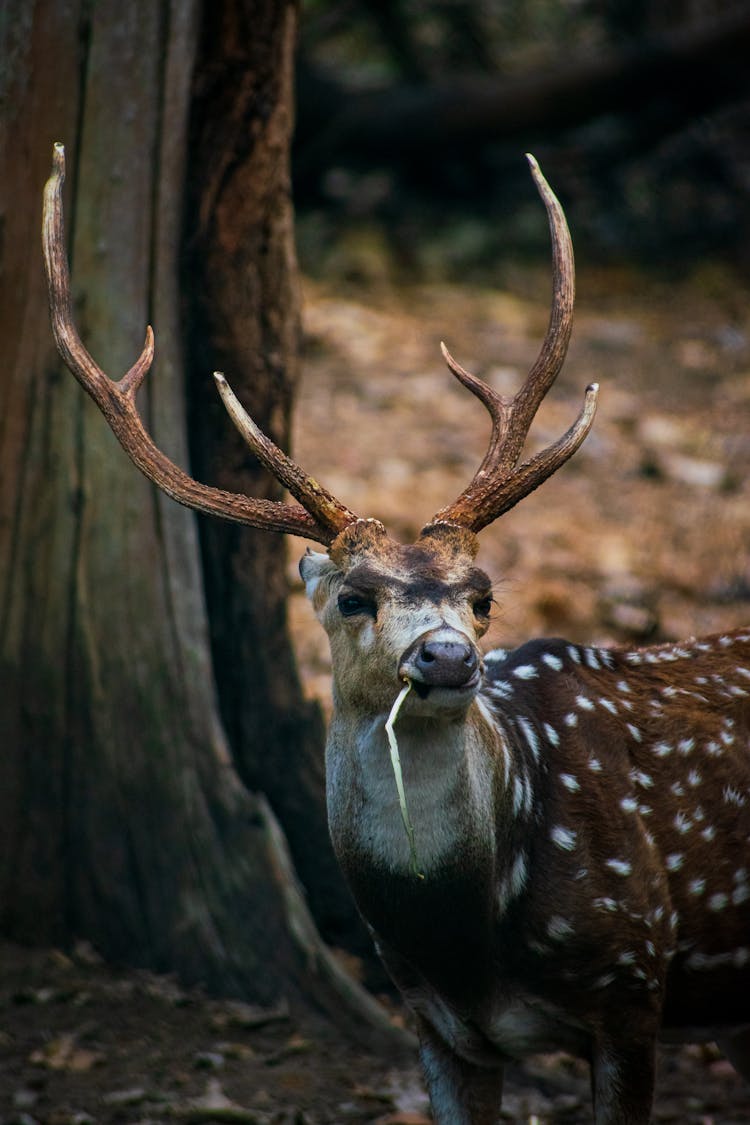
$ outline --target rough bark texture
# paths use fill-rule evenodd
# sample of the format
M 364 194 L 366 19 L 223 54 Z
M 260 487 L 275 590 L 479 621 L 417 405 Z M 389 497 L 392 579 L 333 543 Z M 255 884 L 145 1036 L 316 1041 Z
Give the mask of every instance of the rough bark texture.
M 55 357 L 47 317 L 39 238 L 40 198 L 54 139 L 68 148 L 67 211 L 78 322 L 87 346 L 111 375 L 119 375 L 138 353 L 147 321 L 157 329 L 157 363 L 142 394 L 142 409 L 156 440 L 177 462 L 187 463 L 177 273 L 190 85 L 199 26 L 199 5 L 178 0 L 120 5 L 13 1 L 5 27 L 1 148 L 10 155 L 0 187 L 0 215 L 7 233 L 1 256 L 3 289 L 0 323 L 8 348 L 0 390 L 0 852 L 0 930 L 17 941 L 65 943 L 86 936 L 108 957 L 177 973 L 212 988 L 271 1002 L 282 992 L 385 1026 L 383 1020 L 342 976 L 317 938 L 272 812 L 242 785 L 231 759 L 216 706 L 194 517 L 154 492 L 122 454 L 102 419 Z M 290 10 L 272 3 L 256 5 L 268 16 L 268 31 L 289 36 Z M 280 399 L 278 426 L 283 431 L 288 399 Z
M 210 371 L 222 369 L 246 408 L 279 445 L 288 449 L 290 403 L 298 372 L 299 304 L 293 239 L 289 157 L 293 117 L 292 74 L 296 5 L 285 0 L 262 4 L 231 0 L 221 5 L 206 6 L 197 55 L 191 125 L 191 174 L 186 229 L 185 283 L 192 406 L 191 445 L 196 475 L 229 490 L 278 499 L 279 486 L 249 453 L 228 420 L 213 388 Z M 204 519 L 200 527 L 213 654 L 222 715 L 241 776 L 250 789 L 263 789 L 281 822 L 314 913 L 326 938 L 336 944 L 369 946 L 335 862 L 328 836 L 324 805 L 323 726 L 319 708 L 303 700 L 286 626 L 286 549 L 279 537 Z

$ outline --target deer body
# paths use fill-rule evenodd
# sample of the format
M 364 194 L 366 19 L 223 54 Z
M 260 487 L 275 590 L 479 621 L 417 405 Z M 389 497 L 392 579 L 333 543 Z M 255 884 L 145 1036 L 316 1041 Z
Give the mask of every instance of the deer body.
M 532 172 L 547 210 L 553 242 L 553 303 L 547 334 L 526 382 L 512 399 L 499 395 L 443 352 L 453 375 L 485 404 L 493 421 L 489 448 L 468 488 L 434 516 L 411 547 L 393 542 L 378 521 L 359 518 L 273 444 L 245 413 L 221 375 L 215 376 L 224 404 L 252 451 L 294 497 L 292 503 L 258 500 L 198 484 L 159 451 L 143 427 L 134 399 L 154 355 L 150 328 L 141 357 L 118 383 L 109 379 L 84 348 L 74 326 L 62 218 L 63 149 L 57 145 L 45 196 L 43 238 L 54 336 L 65 363 L 96 401 L 124 448 L 149 479 L 175 499 L 205 513 L 323 543 L 328 553 L 307 552 L 299 565 L 310 599 L 332 645 L 334 711 L 326 749 L 328 821 L 338 860 L 390 973 L 414 1012 L 435 1120 L 444 1125 L 492 1125 L 500 1111 L 503 1062 L 539 1051 L 564 1049 L 590 1060 L 597 1125 L 646 1125 L 651 1116 L 656 1038 L 716 1038 L 739 1071 L 750 1079 L 750 631 L 636 651 L 584 647 L 557 640 L 531 642 L 514 651 L 482 653 L 478 644 L 490 624 L 491 579 L 475 565 L 478 533 L 556 471 L 579 447 L 592 425 L 598 387 L 588 387 L 580 414 L 566 434 L 527 461 L 520 460 L 529 426 L 564 361 L 572 324 L 574 281 L 572 246 L 562 210 L 532 158 Z M 408 840 L 390 760 L 386 727 L 401 696 L 396 728 L 415 839 Z
M 533 641 L 512 652 L 480 654 L 476 645 L 487 624 L 474 607 L 490 583 L 473 566 L 473 556 L 432 532 L 423 547 L 400 549 L 366 525 L 330 556 L 308 554 L 300 566 L 315 608 L 332 641 L 335 708 L 326 752 L 329 819 L 336 854 L 389 971 L 417 1015 L 426 1062 L 437 1052 L 450 1057 L 451 1067 L 441 1064 L 432 1091 L 438 1121 L 495 1121 L 503 1060 L 561 1048 L 593 1061 L 598 1122 L 648 1122 L 653 1090 L 655 1045 L 659 1035 L 685 1040 L 739 1037 L 750 1024 L 750 631 L 637 651 L 583 647 L 560 640 Z M 422 690 L 406 699 L 398 725 L 400 751 L 422 878 L 413 873 L 384 732 L 390 705 L 407 673 Z M 436 676 L 441 645 L 464 647 L 464 663 L 482 671 L 452 690 Z M 489 1089 L 485 1117 L 461 1100 L 477 1067 Z M 419 672 L 413 653 L 437 638 L 436 656 Z

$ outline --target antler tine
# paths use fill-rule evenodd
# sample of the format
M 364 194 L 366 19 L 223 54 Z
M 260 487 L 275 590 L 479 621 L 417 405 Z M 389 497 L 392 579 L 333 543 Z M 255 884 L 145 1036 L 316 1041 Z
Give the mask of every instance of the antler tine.
M 222 373 L 214 371 L 214 379 L 227 412 L 241 435 L 257 458 L 288 490 L 319 523 L 334 530 L 334 535 L 355 521 L 359 518 L 347 508 L 314 478 L 308 475 L 285 453 L 268 438 L 243 408 Z
M 527 153 L 532 174 L 548 215 L 553 251 L 553 298 L 548 328 L 539 354 L 522 387 L 512 398 L 500 395 L 481 380 L 463 369 L 441 343 L 444 357 L 452 373 L 484 404 L 491 416 L 492 430 L 487 452 L 470 484 L 455 501 L 438 512 L 431 522 L 452 522 L 477 532 L 517 503 L 557 470 L 578 448 L 588 433 L 594 417 L 598 387 L 594 384 L 587 388 L 584 405 L 576 421 L 566 434 L 547 449 L 517 467 L 530 426 L 541 402 L 552 385 L 563 364 L 571 335 L 575 290 L 575 275 L 572 243 L 562 207 L 546 181 L 534 157 Z
M 198 483 L 161 452 L 145 429 L 135 404 L 136 392 L 151 365 L 154 354 L 154 336 L 149 326 L 141 356 L 119 382 L 109 379 L 84 347 L 73 320 L 69 270 L 65 250 L 62 186 L 65 178 L 64 145 L 54 144 L 52 172 L 44 190 L 43 243 L 53 335 L 62 360 L 98 406 L 125 451 L 144 475 L 174 500 L 190 508 L 259 529 L 294 534 L 329 546 L 341 531 L 359 518 L 305 473 L 256 427 L 242 410 L 223 379 L 217 381 L 225 403 L 229 394 L 236 404 L 229 412 L 236 422 L 236 409 L 243 417 L 241 431 L 260 460 L 301 503 L 291 504 L 249 497 Z
M 525 425 L 519 455 L 527 432 L 541 402 L 554 382 L 565 360 L 572 330 L 575 296 L 575 266 L 572 242 L 563 209 L 542 173 L 536 160 L 531 154 L 526 154 L 532 175 L 547 212 L 551 238 L 553 259 L 553 296 L 548 327 L 540 352 L 524 384 L 515 397 L 519 431 Z

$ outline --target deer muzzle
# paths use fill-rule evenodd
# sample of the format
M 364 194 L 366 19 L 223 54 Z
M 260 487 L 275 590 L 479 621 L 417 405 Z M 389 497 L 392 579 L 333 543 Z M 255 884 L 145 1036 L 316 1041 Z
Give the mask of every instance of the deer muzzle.
M 464 635 L 452 630 L 439 629 L 420 636 L 402 655 L 399 665 L 399 676 L 410 679 L 418 694 L 424 697 L 430 688 L 459 689 L 471 689 L 479 685 L 481 668 L 478 650 Z

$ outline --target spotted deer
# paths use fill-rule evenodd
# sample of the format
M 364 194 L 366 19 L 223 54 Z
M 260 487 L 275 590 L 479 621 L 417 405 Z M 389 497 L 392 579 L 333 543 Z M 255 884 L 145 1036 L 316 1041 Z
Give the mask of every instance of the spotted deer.
M 657 1039 L 715 1039 L 745 1078 L 750 1072 L 750 630 L 642 649 L 587 647 L 557 639 L 534 640 L 513 651 L 481 651 L 492 604 L 492 581 L 475 563 L 479 532 L 553 474 L 578 449 L 593 422 L 597 387 L 588 387 L 580 414 L 568 432 L 540 454 L 520 461 L 530 423 L 563 363 L 571 330 L 574 293 L 573 250 L 562 209 L 532 158 L 530 167 L 548 214 L 553 246 L 553 293 L 550 323 L 538 359 L 514 398 L 500 396 L 444 353 L 450 370 L 488 409 L 493 423 L 489 448 L 473 480 L 458 498 L 435 515 L 412 545 L 400 545 L 377 520 L 359 518 L 275 446 L 248 417 L 221 375 L 215 381 L 230 415 L 253 452 L 294 498 L 288 503 L 247 498 L 196 483 L 154 446 L 136 411 L 135 394 L 154 357 L 151 329 L 140 357 L 120 382 L 110 381 L 84 348 L 73 323 L 62 219 L 63 149 L 58 145 L 45 195 L 44 244 L 54 335 L 63 360 L 99 406 L 130 458 L 158 487 L 186 506 L 258 528 L 295 534 L 327 548 L 304 556 L 299 568 L 315 612 L 328 633 L 332 655 L 334 707 L 326 749 L 328 815 L 334 850 L 383 960 L 414 1015 L 434 1118 L 445 1125 L 485 1125 L 499 1118 L 504 1061 L 548 1050 L 564 1050 L 590 1060 L 595 1119 L 601 1125 L 643 1125 L 651 1115 Z M 388 722 L 397 740 L 413 835 L 408 838 L 389 756 Z

